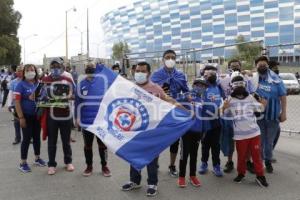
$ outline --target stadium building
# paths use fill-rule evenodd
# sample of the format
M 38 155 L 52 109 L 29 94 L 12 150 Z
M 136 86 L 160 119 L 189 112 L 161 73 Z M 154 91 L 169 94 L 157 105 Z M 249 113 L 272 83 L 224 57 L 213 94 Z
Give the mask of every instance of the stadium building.
M 162 51 L 170 48 L 180 50 L 178 53 L 183 55 L 187 49 L 200 49 L 218 46 L 234 44 L 238 35 L 243 35 L 247 41 L 259 40 L 263 40 L 265 46 L 284 44 L 288 44 L 300 42 L 300 0 L 239 0 L 235 1 L 231 0 L 139 0 L 130 5 L 121 7 L 106 14 L 101 20 L 102 26 L 105 34 L 106 48 L 107 54 L 111 56 L 111 49 L 114 43 L 120 41 L 125 41 L 129 44 L 131 52 L 149 52 Z M 268 48 L 267 52 L 270 57 L 285 62 L 300 62 L 300 45 L 285 46 Z M 197 59 L 201 60 L 206 59 L 229 58 L 235 51 L 235 47 L 228 47 L 209 50 L 197 54 Z M 134 56 L 145 56 L 143 54 Z M 154 52 L 152 56 L 156 56 Z

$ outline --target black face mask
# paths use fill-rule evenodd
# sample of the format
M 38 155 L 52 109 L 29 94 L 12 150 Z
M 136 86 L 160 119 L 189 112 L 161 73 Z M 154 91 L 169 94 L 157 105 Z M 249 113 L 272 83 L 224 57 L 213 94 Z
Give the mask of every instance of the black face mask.
M 267 73 L 268 67 L 265 65 L 260 65 L 257 70 L 260 75 L 265 75 Z
M 249 94 L 246 89 L 245 87 L 239 87 L 235 88 L 231 94 L 231 96 L 237 98 L 241 98 L 242 96 L 242 99 L 248 96 Z
M 207 80 L 210 84 L 215 84 L 217 79 L 217 76 L 216 75 L 212 75 L 208 77 Z
M 238 72 L 242 71 L 238 68 L 232 68 L 232 71 L 235 72 L 237 71 Z
M 93 67 L 88 67 L 85 69 L 85 73 L 88 74 L 94 74 L 95 72 L 95 68 Z
M 279 74 L 279 70 L 274 70 L 272 71 L 278 75 Z

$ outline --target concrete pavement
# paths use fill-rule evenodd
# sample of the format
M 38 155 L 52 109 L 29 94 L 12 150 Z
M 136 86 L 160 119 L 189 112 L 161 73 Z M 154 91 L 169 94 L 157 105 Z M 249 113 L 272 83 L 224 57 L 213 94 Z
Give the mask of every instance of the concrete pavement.
M 58 173 L 54 176 L 47 176 L 47 168 L 32 167 L 32 172 L 28 174 L 23 174 L 17 170 L 20 154 L 20 145 L 14 146 L 11 144 L 14 137 L 13 126 L 10 114 L 1 109 L 0 117 L 0 200 L 109 200 L 150 199 L 145 196 L 146 184 L 146 170 L 143 170 L 142 188 L 138 190 L 129 192 L 122 192 L 119 187 L 129 179 L 129 167 L 127 163 L 112 154 L 109 154 L 109 166 L 113 174 L 110 178 L 103 177 L 100 173 L 99 156 L 94 143 L 94 174 L 87 178 L 80 175 L 85 167 L 83 151 L 82 133 L 74 132 L 73 136 L 77 139 L 76 143 L 72 144 L 75 170 L 73 173 L 65 172 L 63 168 L 62 150 L 60 139 L 58 145 L 57 157 L 58 165 Z M 176 179 L 169 177 L 167 171 L 168 161 L 169 163 L 168 151 L 163 152 L 159 161 L 160 164 L 158 194 L 154 199 L 173 200 L 191 199 L 224 200 L 300 200 L 300 135 L 295 135 L 289 136 L 283 133 L 275 153 L 278 163 L 274 164 L 275 171 L 272 175 L 267 174 L 267 178 L 270 184 L 269 189 L 261 188 L 254 183 L 255 176 L 247 174 L 246 181 L 241 184 L 237 184 L 232 181 L 236 174 L 225 175 L 223 178 L 217 178 L 210 173 L 204 176 L 200 176 L 203 186 L 199 188 L 195 188 L 190 185 L 184 189 L 178 188 L 176 184 Z M 42 144 L 42 158 L 47 159 L 47 145 L 44 141 Z M 34 163 L 33 151 L 31 145 L 29 153 L 29 163 Z M 222 155 L 223 165 L 225 161 Z

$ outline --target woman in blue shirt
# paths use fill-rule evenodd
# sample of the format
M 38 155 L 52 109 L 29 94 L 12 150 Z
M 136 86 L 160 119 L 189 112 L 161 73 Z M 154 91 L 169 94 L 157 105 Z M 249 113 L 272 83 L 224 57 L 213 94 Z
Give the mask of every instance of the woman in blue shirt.
M 33 139 L 33 145 L 35 156 L 35 164 L 42 167 L 47 165 L 40 157 L 40 130 L 41 130 L 39 121 L 38 121 L 36 109 L 36 104 L 34 100 L 34 93 L 36 88 L 38 84 L 38 76 L 36 68 L 34 65 L 29 64 L 24 66 L 23 79 L 17 86 L 14 93 L 15 95 L 15 102 L 16 110 L 20 123 L 21 129 L 22 127 L 23 139 L 21 145 L 21 162 L 19 168 L 22 172 L 27 173 L 31 171 L 31 170 L 27 163 L 27 159 L 29 146 L 31 138 Z

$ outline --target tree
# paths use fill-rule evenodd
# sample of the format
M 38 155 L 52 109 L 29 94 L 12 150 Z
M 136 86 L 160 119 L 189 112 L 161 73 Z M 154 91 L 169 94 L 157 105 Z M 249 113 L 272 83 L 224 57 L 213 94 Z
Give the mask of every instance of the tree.
M 237 47 L 237 53 L 234 55 L 233 55 L 231 59 L 234 58 L 238 59 L 243 62 L 243 68 L 248 69 L 252 69 L 254 64 L 255 59 L 259 56 L 260 56 L 263 49 L 262 45 L 258 42 L 256 43 L 252 43 L 238 44 Z M 246 42 L 244 36 L 240 35 L 239 35 L 236 40 L 236 43 L 241 43 Z
M 119 42 L 114 44 L 112 48 L 112 53 L 113 51 L 112 58 L 112 59 L 118 61 L 122 61 L 123 58 L 126 53 L 130 53 L 129 47 L 127 43 L 128 42 L 120 42 L 122 41 Z
M 17 35 L 18 30 L 21 17 L 21 14 L 13 9 L 14 4 L 13 0 L 0 0 L 0 65 L 4 65 L 19 64 L 21 59 L 20 57 L 21 49 Z

